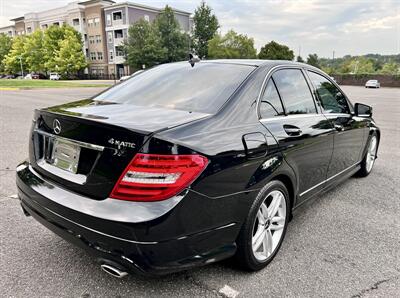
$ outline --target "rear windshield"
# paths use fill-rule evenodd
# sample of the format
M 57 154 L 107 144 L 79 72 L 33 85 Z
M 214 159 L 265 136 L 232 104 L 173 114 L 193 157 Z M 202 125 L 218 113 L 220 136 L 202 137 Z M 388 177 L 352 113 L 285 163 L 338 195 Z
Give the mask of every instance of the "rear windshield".
M 235 90 L 255 68 L 253 66 L 233 64 L 211 63 L 198 63 L 193 67 L 187 62 L 167 64 L 158 66 L 143 72 L 125 81 L 95 97 L 94 100 L 129 104 L 150 107 L 158 107 L 213 114 L 217 112 Z

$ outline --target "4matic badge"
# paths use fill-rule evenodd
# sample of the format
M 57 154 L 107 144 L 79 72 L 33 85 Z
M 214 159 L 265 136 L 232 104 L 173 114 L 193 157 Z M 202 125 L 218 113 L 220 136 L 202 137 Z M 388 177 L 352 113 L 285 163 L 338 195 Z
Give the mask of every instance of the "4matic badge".
M 108 142 L 109 144 L 114 145 L 118 147 L 118 149 L 130 148 L 134 149 L 136 147 L 135 143 L 131 142 L 122 141 L 112 138 L 108 140 Z

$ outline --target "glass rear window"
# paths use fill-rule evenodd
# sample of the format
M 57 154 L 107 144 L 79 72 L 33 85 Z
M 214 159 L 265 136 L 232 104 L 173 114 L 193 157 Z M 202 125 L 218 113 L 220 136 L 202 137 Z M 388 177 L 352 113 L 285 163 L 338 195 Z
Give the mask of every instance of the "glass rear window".
M 254 66 L 233 64 L 211 63 L 198 63 L 193 67 L 187 62 L 168 64 L 161 65 L 145 71 L 125 81 L 95 97 L 94 100 L 130 104 L 140 106 L 166 108 L 213 114 L 217 112 L 235 90 L 255 68 Z

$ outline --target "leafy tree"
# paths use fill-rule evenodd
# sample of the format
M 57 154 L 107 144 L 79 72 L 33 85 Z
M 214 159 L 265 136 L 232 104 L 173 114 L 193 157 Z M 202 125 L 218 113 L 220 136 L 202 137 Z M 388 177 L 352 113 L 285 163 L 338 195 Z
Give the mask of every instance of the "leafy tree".
M 208 52 L 209 58 L 228 58 L 233 59 L 246 58 L 251 59 L 256 58 L 256 50 L 254 47 L 254 39 L 246 36 L 248 35 L 239 34 L 232 30 L 230 30 L 223 36 L 219 34 L 215 35 L 214 38 L 209 41 L 208 48 Z
M 27 69 L 31 72 L 37 72 L 41 73 L 45 72 L 45 64 L 43 46 L 44 33 L 40 30 L 37 30 L 27 37 L 23 48 L 24 54 L 26 58 Z
M 167 5 L 163 11 L 159 14 L 155 21 L 155 25 L 160 35 L 162 47 L 165 49 L 165 57 L 162 62 L 171 62 L 183 60 L 186 58 L 189 51 L 188 47 L 189 41 L 189 37 L 186 33 L 182 33 L 180 26 L 174 15 L 172 8 Z
M 27 37 L 25 35 L 21 35 L 13 38 L 12 46 L 10 51 L 9 52 L 5 57 L 3 61 L 5 66 L 5 71 L 8 73 L 17 73 L 21 72 L 21 64 L 24 71 L 24 73 L 27 68 L 27 62 L 26 64 L 27 59 L 26 55 L 24 51 L 24 45 Z
M 87 67 L 87 62 L 82 50 L 82 40 L 80 39 L 80 35 L 78 35 L 72 30 L 67 29 L 64 33 L 64 38 L 57 43 L 59 47 L 56 51 L 56 55 L 54 61 L 56 64 L 57 71 L 62 74 L 68 75 L 72 73 L 76 73 L 83 69 Z
M 60 47 L 60 43 L 65 37 L 67 32 L 70 32 L 76 36 L 77 40 L 81 41 L 81 34 L 72 27 L 70 26 L 64 25 L 62 26 L 51 26 L 44 32 L 43 43 L 43 49 L 45 64 L 45 68 L 49 71 L 55 71 L 57 65 L 56 61 L 57 53 Z
M 307 59 L 307 64 L 312 65 L 312 66 L 320 68 L 318 55 L 316 54 L 309 54 L 308 58 Z
M 392 75 L 399 74 L 400 70 L 400 65 L 393 61 L 389 63 L 385 63 L 382 68 L 381 73 L 383 74 L 387 74 Z
M 196 8 L 193 19 L 194 21 L 194 30 L 193 35 L 194 43 L 194 47 L 197 54 L 200 58 L 204 58 L 208 56 L 208 43 L 216 34 L 219 27 L 218 19 L 212 12 L 211 7 L 207 5 L 203 0 L 198 8 Z
M 375 72 L 373 60 L 372 59 L 368 59 L 364 57 L 359 57 L 361 58 L 354 59 L 348 64 L 347 68 L 348 72 L 356 74 L 370 74 Z
M 128 33 L 128 37 L 123 46 L 126 54 L 127 63 L 134 68 L 141 68 L 143 64 L 150 67 L 160 63 L 165 59 L 166 54 L 166 50 L 163 48 L 160 34 L 157 27 L 153 24 L 142 19 L 129 27 Z
M 12 38 L 5 34 L 1 33 L 0 34 L 0 73 L 4 73 L 5 71 L 5 64 L 3 61 L 5 57 L 10 51 L 12 47 Z
M 294 59 L 294 55 L 293 51 L 289 49 L 286 45 L 282 45 L 274 41 L 272 41 L 262 47 L 258 55 L 258 58 L 261 59 L 282 60 L 292 60 Z
M 305 62 L 303 58 L 301 56 L 297 56 L 296 61 L 302 63 L 304 63 Z

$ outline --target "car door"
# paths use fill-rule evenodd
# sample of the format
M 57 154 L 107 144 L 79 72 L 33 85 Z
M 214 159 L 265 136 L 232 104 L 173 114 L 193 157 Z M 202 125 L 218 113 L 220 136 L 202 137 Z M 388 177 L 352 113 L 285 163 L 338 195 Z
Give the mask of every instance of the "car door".
M 323 113 L 331 122 L 335 129 L 334 140 L 334 150 L 327 175 L 328 179 L 355 166 L 362 158 L 362 149 L 365 145 L 367 135 L 368 123 L 365 119 L 355 116 L 352 108 L 343 92 L 325 76 L 319 73 L 309 70 L 308 75 L 315 89 L 316 95 L 323 109 Z
M 317 192 L 323 187 L 332 153 L 333 149 L 333 129 L 331 124 L 322 113 L 318 110 L 308 83 L 302 69 L 296 68 L 283 68 L 274 72 L 267 82 L 265 89 L 260 97 L 259 104 L 259 113 L 261 123 L 269 130 L 276 139 L 284 155 L 285 159 L 294 170 L 296 174 L 298 183 L 299 203 L 303 201 Z

